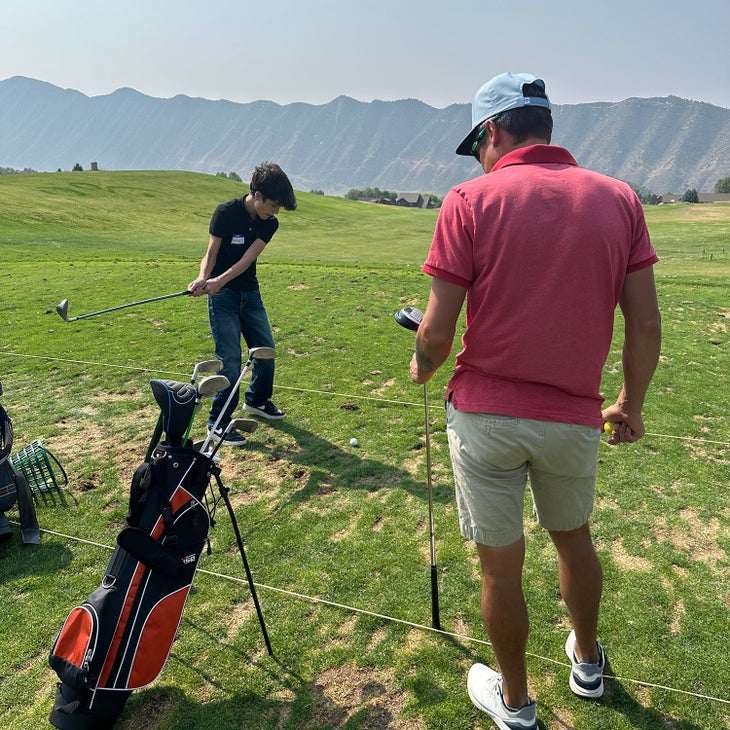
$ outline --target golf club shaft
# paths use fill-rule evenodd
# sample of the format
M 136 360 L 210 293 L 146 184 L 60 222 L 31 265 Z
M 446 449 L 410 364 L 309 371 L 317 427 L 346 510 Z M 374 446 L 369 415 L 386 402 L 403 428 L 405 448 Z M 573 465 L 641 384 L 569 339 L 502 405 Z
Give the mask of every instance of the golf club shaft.
M 424 408 L 425 430 L 427 486 L 428 494 L 429 522 L 431 563 L 431 590 L 432 622 L 433 628 L 441 630 L 440 620 L 438 587 L 435 544 L 435 537 L 433 507 L 433 494 L 430 441 L 430 418 L 427 383 L 423 384 L 424 395 Z
M 208 446 L 226 411 L 247 372 L 251 366 L 253 359 L 249 356 L 241 371 L 240 375 L 233 386 L 226 401 L 222 407 L 218 416 L 214 424 L 209 430 L 205 440 L 200 450 L 201 453 L 205 454 L 212 459 L 215 454 L 222 443 L 222 437 L 216 444 L 210 454 L 206 454 Z
M 69 322 L 92 317 L 102 314 L 122 309 L 171 298 L 191 294 L 186 290 L 182 291 L 142 300 L 113 307 L 85 314 L 67 318 L 66 322 Z

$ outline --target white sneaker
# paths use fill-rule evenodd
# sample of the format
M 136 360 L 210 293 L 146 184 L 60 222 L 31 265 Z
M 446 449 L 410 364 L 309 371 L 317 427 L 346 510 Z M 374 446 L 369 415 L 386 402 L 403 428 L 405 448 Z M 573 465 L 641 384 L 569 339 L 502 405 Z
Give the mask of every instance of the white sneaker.
M 470 699 L 477 708 L 488 714 L 501 730 L 537 730 L 536 704 L 531 699 L 527 704 L 517 710 L 507 707 L 503 699 L 502 686 L 502 676 L 487 666 L 477 663 L 472 666 L 468 674 L 467 687 Z
M 595 663 L 589 662 L 579 662 L 574 653 L 575 641 L 575 632 L 571 631 L 566 641 L 565 648 L 566 653 L 572 664 L 569 685 L 574 694 L 583 698 L 599 698 L 604 694 L 603 672 L 605 665 L 605 655 L 601 645 L 597 642 L 599 661 Z

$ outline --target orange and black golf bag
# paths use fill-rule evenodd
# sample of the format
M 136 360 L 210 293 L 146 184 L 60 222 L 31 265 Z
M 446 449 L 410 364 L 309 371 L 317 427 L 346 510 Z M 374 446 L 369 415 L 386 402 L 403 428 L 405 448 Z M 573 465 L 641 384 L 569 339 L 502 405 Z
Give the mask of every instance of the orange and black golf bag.
M 150 684 L 160 673 L 167 660 L 211 525 L 211 516 L 205 499 L 211 476 L 215 477 L 232 519 L 266 641 L 270 649 L 235 519 L 213 459 L 195 450 L 184 437 L 195 414 L 197 390 L 190 384 L 171 381 L 152 381 L 153 390 L 163 412 L 166 440 L 155 446 L 150 460 L 140 465 L 132 478 L 129 511 L 101 584 L 85 601 L 70 612 L 51 649 L 49 661 L 59 678 L 50 724 L 63 730 L 102 730 L 112 728 L 132 691 Z

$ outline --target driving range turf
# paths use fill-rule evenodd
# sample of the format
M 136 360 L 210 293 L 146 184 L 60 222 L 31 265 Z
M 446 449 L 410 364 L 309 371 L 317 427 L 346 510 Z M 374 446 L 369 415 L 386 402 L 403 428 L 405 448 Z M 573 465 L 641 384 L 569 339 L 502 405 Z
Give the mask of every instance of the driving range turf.
M 276 403 L 289 414 L 283 423 L 262 423 L 245 449 L 222 449 L 222 478 L 230 489 L 275 655 L 267 656 L 227 515 L 219 513 L 165 670 L 152 687 L 133 693 L 117 726 L 122 730 L 331 730 L 492 728 L 492 722 L 472 707 L 464 686 L 472 662 L 494 663 L 479 613 L 479 572 L 475 549 L 459 536 L 443 414 L 438 404 L 454 358 L 429 383 L 436 543 L 443 635 L 430 630 L 429 546 L 422 390 L 407 377 L 414 336 L 395 324 L 392 313 L 406 305 L 425 309 L 430 280 L 420 272 L 438 212 L 372 205 L 300 192 L 298 211 L 280 214 L 280 230 L 259 261 L 259 278 L 277 344 Z M 69 317 L 183 289 L 197 274 L 214 205 L 241 193 L 246 187 L 221 177 L 179 172 L 85 172 L 0 176 L 0 307 L 5 325 L 0 343 L 1 402 L 15 422 L 15 451 L 39 437 L 69 472 L 69 486 L 36 499 L 42 544 L 23 548 L 18 530 L 0 545 L 0 726 L 14 730 L 46 728 L 57 678 L 47 665 L 48 650 L 67 613 L 98 586 L 125 516 L 131 475 L 145 454 L 158 414 L 149 385 L 150 378 L 187 379 L 195 362 L 214 357 L 204 299 L 181 297 L 65 324 L 55 306 L 67 297 Z M 647 207 L 648 224 L 661 261 L 655 268 L 664 327 L 663 354 L 644 409 L 648 435 L 634 446 L 601 447 L 596 505 L 591 525 L 606 574 L 599 635 L 609 658 L 605 697 L 596 703 L 572 696 L 563 647 L 569 624 L 558 590 L 554 552 L 525 504 L 526 561 L 524 585 L 531 617 L 528 668 L 541 728 L 598 730 L 730 728 L 730 673 L 727 662 L 730 568 L 728 325 L 730 321 L 730 204 Z M 616 338 L 605 369 L 602 392 L 612 400 L 620 387 L 621 316 L 617 313 Z M 196 439 L 205 432 L 205 406 L 194 427 Z

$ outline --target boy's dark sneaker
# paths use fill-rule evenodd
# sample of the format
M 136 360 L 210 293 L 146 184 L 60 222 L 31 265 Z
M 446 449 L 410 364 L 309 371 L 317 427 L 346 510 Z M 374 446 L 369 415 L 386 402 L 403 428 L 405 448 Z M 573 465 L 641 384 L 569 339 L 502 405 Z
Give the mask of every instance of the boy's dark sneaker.
M 255 406 L 246 402 L 244 405 L 244 410 L 249 413 L 271 420 L 281 420 L 285 418 L 286 414 L 275 406 L 271 400 L 267 400 L 265 403 L 259 406 Z
M 226 434 L 222 428 L 219 428 L 212 432 L 209 427 L 209 432 L 212 440 L 220 441 L 224 445 L 241 447 L 247 444 L 247 439 L 241 434 L 235 430 L 233 430 Z

